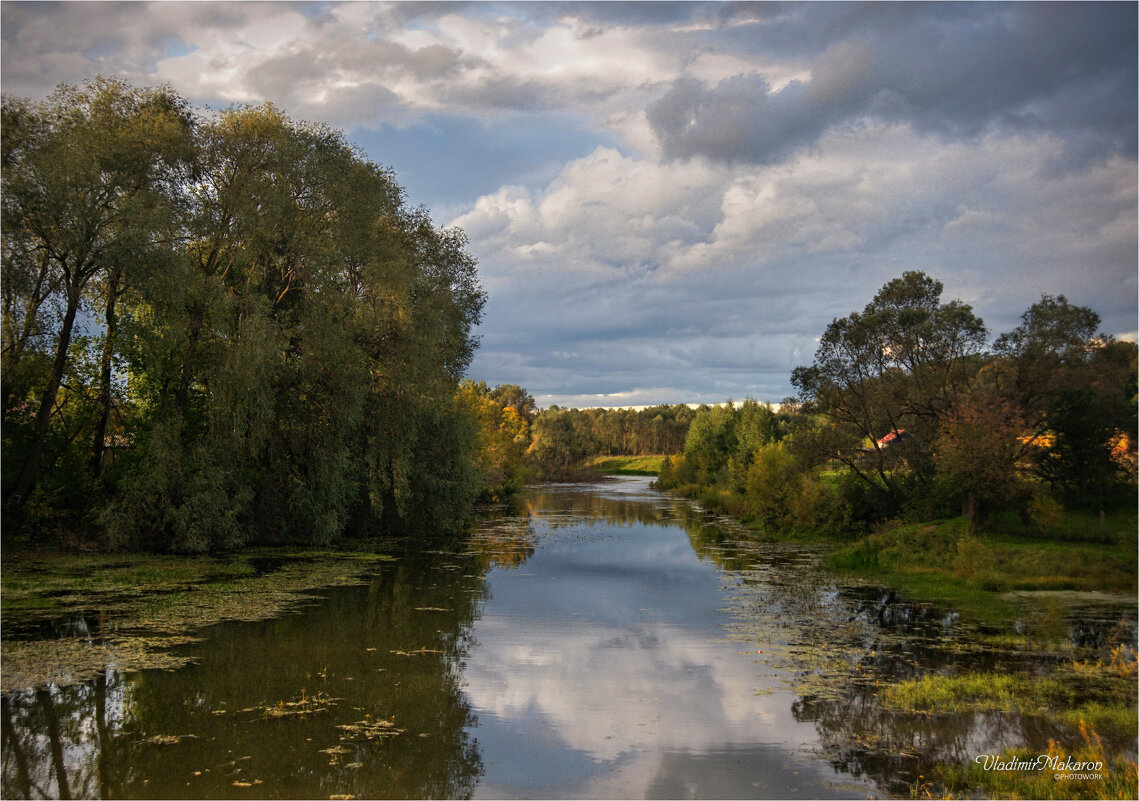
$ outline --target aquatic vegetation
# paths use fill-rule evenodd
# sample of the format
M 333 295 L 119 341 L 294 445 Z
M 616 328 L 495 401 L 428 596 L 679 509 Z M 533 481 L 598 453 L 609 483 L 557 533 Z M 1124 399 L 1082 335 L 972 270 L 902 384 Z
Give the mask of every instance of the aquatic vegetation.
M 197 735 L 191 734 L 185 734 L 183 735 L 153 735 L 144 739 L 143 742 L 152 745 L 170 745 L 179 743 L 186 739 L 197 739 Z
M 334 706 L 340 699 L 332 698 L 323 692 L 319 692 L 310 697 L 303 689 L 300 698 L 290 701 L 279 700 L 278 704 L 264 707 L 260 710 L 264 717 L 268 718 L 301 717 L 319 714 L 327 711 Z
M 1139 712 L 1133 703 L 1116 703 L 1090 702 L 1073 709 L 1066 710 L 1060 713 L 1059 718 L 1065 723 L 1074 728 L 1084 722 L 1100 730 L 1114 731 L 1123 736 L 1135 737 L 1139 730 Z
M 119 670 L 176 669 L 193 658 L 169 649 L 198 641 L 190 632 L 226 620 L 252 621 L 274 618 L 313 601 L 316 589 L 361 583 L 394 557 L 382 553 L 271 549 L 255 549 L 229 559 L 136 555 L 126 562 L 122 555 L 40 553 L 4 558 L 2 596 L 6 639 L 0 645 L 0 691 L 7 693 L 20 688 L 84 681 L 113 663 Z M 70 614 L 79 616 L 88 634 L 47 639 L 16 639 L 22 632 L 42 627 Z
M 198 641 L 194 636 L 149 636 L 109 637 L 100 643 L 78 638 L 26 641 L 4 641 L 0 646 L 1 669 L 0 674 L 0 691 L 7 693 L 13 690 L 50 684 L 65 685 L 85 680 L 98 674 L 109 664 L 113 664 L 123 671 L 150 669 L 174 670 L 188 663 L 192 657 L 167 650 L 173 647 Z
M 1066 749 L 1053 740 L 1044 754 L 1033 753 L 1025 749 L 1013 749 L 1002 752 L 998 759 L 1006 763 L 1028 763 L 1041 765 L 1040 769 L 1006 770 L 985 769 L 984 764 L 973 763 L 965 770 L 944 770 L 941 777 L 945 785 L 959 792 L 977 786 L 992 797 L 1016 799 L 1119 799 L 1136 798 L 1139 791 L 1139 772 L 1136 761 L 1108 753 L 1094 726 L 1081 720 L 1079 727 L 1082 743 L 1076 748 Z
M 445 651 L 438 649 L 428 648 L 426 646 L 410 651 L 400 650 L 402 649 L 391 650 L 390 653 L 401 656 L 414 656 L 430 654 L 441 654 Z
M 336 727 L 345 733 L 341 736 L 341 741 L 357 741 L 361 740 L 370 741 L 388 737 L 393 737 L 405 733 L 404 729 L 398 728 L 393 721 L 378 719 L 367 715 L 364 719 L 351 724 L 341 724 Z
M 932 674 L 890 685 L 879 694 L 884 705 L 907 711 L 937 714 L 959 714 L 974 710 L 993 709 L 1005 712 L 1041 713 L 1051 708 L 1072 703 L 1073 692 L 1055 679 L 999 673 L 973 672 L 961 675 Z

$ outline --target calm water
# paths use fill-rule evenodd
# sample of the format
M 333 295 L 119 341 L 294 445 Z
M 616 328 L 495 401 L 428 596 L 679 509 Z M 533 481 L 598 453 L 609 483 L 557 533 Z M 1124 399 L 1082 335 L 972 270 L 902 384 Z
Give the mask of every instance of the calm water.
M 424 553 L 401 554 L 366 586 L 334 589 L 306 610 L 270 622 L 214 625 L 189 650 L 196 663 L 173 672 L 107 673 L 89 684 L 13 694 L 3 699 L 3 797 L 25 797 L 444 798 L 837 797 L 907 794 L 924 758 L 966 758 L 1007 745 L 1044 742 L 1058 733 L 1035 719 L 977 714 L 942 720 L 885 713 L 875 702 L 874 679 L 967 663 L 974 668 L 1013 657 L 974 651 L 952 611 L 898 604 L 887 592 L 835 586 L 820 572 L 806 547 L 750 541 L 741 530 L 651 490 L 646 479 L 621 479 L 594 485 L 545 487 L 527 492 L 515 511 L 488 517 L 471 538 Z M 1081 619 L 1081 635 L 1094 638 L 1123 625 L 1134 640 L 1134 610 L 1099 609 Z

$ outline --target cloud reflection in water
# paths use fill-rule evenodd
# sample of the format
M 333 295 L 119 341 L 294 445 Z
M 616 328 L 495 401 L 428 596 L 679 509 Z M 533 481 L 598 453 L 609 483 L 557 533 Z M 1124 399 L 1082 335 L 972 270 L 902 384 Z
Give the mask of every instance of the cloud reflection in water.
M 616 526 L 601 520 L 579 522 L 551 532 L 540 519 L 532 520 L 541 546 L 522 567 L 488 573 L 489 598 L 471 633 L 475 642 L 465 672 L 465 691 L 479 719 L 476 735 L 487 770 L 476 791 L 482 797 L 555 796 L 603 797 L 772 796 L 865 795 L 849 787 L 835 787 L 831 767 L 807 754 L 818 739 L 813 725 L 796 722 L 791 712 L 793 697 L 764 667 L 753 646 L 725 638 L 725 575 L 695 555 L 683 528 L 635 523 Z

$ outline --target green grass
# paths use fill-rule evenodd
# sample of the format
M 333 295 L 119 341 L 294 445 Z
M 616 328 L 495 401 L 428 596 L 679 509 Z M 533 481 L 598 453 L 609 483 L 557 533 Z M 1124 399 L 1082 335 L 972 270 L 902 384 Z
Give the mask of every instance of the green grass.
M 983 765 L 975 762 L 964 767 L 955 764 L 939 766 L 935 777 L 952 793 L 973 797 L 978 787 L 990 798 L 1029 799 L 1119 799 L 1136 798 L 1139 791 L 1139 765 L 1124 756 L 1109 754 L 1105 748 L 1095 726 L 1088 721 L 1080 721 L 1079 728 L 1084 743 L 1072 749 L 1064 749 L 1053 741 L 1045 754 L 1022 749 L 1005 750 L 998 756 L 1002 762 L 1010 763 L 1016 760 L 1031 763 L 1043 757 L 1057 767 L 1049 767 L 1047 762 L 1038 770 L 1009 770 L 985 769 Z M 1103 768 L 1069 773 L 1062 768 L 1069 760 L 1073 763 L 1099 763 Z M 1082 778 L 1089 775 L 1096 778 Z
M 950 676 L 933 674 L 891 685 L 881 692 L 880 697 L 884 705 L 904 711 L 938 714 L 959 714 L 972 711 L 985 710 L 1042 714 L 1050 709 L 1070 706 L 1073 698 L 1072 691 L 1056 679 L 1000 673 L 977 672 Z
M 1072 727 L 1078 727 L 1081 721 L 1092 724 L 1095 729 L 1102 731 L 1113 731 L 1134 736 L 1139 730 L 1139 712 L 1134 705 L 1126 702 L 1114 703 L 1090 702 L 1073 709 L 1065 710 L 1058 715 L 1060 720 Z
M 652 455 L 648 456 L 603 456 L 594 458 L 590 464 L 591 469 L 606 475 L 647 475 L 654 476 L 659 474 L 663 460 L 668 457 L 662 455 Z
M 1045 676 L 988 672 L 973 672 L 956 675 L 937 674 L 900 682 L 883 688 L 879 696 L 883 705 L 902 712 L 941 715 L 957 715 L 984 710 L 1029 715 L 1063 724 L 1078 733 L 1084 742 L 1068 752 L 1052 739 L 1047 754 L 1062 763 L 1070 753 L 1073 761 L 1097 761 L 1104 765 L 1097 780 L 1057 779 L 1051 769 L 1006 771 L 986 770 L 975 762 L 939 764 L 932 772 L 939 783 L 953 793 L 971 797 L 979 787 L 991 797 L 1014 798 L 1134 798 L 1137 790 L 1136 764 L 1113 747 L 1109 753 L 1099 733 L 1109 734 L 1120 743 L 1133 742 L 1139 729 L 1135 695 L 1135 661 L 1116 648 L 1109 663 L 1070 663 Z M 1035 760 L 1040 753 L 1018 748 L 1001 753 L 1001 761 Z M 1079 680 L 1081 673 L 1085 679 L 1094 678 L 1091 684 Z M 1085 697 L 1088 693 L 1100 696 L 1091 701 Z
M 1032 593 L 1062 601 L 1065 593 L 1096 592 L 1133 596 L 1137 591 L 1135 521 L 1135 514 L 1117 514 L 1109 517 L 1110 542 L 1062 538 L 1063 531 L 1079 531 L 1080 515 L 1065 515 L 1064 529 L 1036 534 L 1021 530 L 1015 534 L 1006 528 L 973 534 L 962 517 L 929 523 L 894 523 L 851 544 L 840 546 L 826 558 L 829 568 L 855 574 L 896 587 L 914 598 L 951 603 L 963 614 L 981 622 L 997 622 L 1018 613 L 1027 598 L 1014 593 Z

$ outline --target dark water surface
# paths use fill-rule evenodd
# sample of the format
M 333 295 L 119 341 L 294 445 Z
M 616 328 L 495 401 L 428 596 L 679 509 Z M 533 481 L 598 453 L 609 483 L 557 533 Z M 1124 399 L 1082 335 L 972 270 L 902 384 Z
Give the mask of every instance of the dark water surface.
M 964 759 L 1010 745 L 1043 743 L 1058 732 L 1034 719 L 979 713 L 944 719 L 886 713 L 872 691 L 877 676 L 903 677 L 964 660 L 977 669 L 1012 656 L 974 651 L 952 611 L 902 605 L 876 589 L 837 587 L 821 573 L 808 546 L 754 542 L 740 530 L 650 489 L 647 479 L 625 478 L 593 485 L 551 486 L 528 490 L 515 512 L 487 516 L 471 537 L 424 553 L 405 552 L 365 586 L 329 589 L 320 603 L 274 621 L 213 625 L 188 651 L 196 662 L 179 670 L 120 673 L 111 664 L 101 678 L 86 684 L 15 693 L 3 698 L 3 797 L 278 798 L 642 798 L 830 798 L 909 794 L 924 759 Z M 1119 625 L 1117 612 L 1106 611 L 1102 626 Z M 1134 639 L 1134 609 L 1123 622 Z M 1082 625 L 1094 632 L 1094 613 Z

